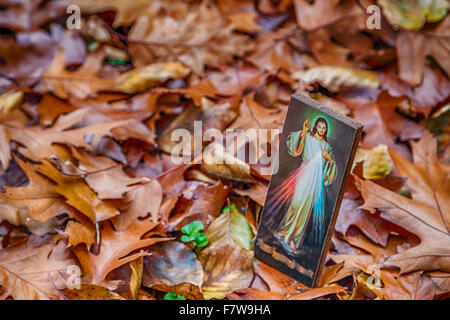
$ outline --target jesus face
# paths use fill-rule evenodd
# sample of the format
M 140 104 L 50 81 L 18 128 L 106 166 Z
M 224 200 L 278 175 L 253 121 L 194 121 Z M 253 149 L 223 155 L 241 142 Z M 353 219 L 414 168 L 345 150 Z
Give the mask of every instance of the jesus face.
M 323 122 L 319 122 L 317 125 L 317 133 L 320 137 L 324 137 L 323 136 L 326 132 L 327 128 L 325 123 Z

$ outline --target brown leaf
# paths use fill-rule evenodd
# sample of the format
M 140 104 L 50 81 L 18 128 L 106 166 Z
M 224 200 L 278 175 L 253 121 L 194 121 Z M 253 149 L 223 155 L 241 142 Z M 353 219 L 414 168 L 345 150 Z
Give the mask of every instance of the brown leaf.
M 410 155 L 408 148 L 404 145 L 395 143 L 397 138 L 406 124 L 412 121 L 402 116 L 396 112 L 396 106 L 404 99 L 390 97 L 386 92 L 382 92 L 372 89 L 355 89 L 343 93 L 339 96 L 339 100 L 350 106 L 353 110 L 355 119 L 363 124 L 365 133 L 361 146 L 364 148 L 373 148 L 380 144 L 385 144 L 399 152 L 405 157 L 409 159 Z
M 354 226 L 358 228 L 374 242 L 384 247 L 386 246 L 391 230 L 387 222 L 375 214 L 371 214 L 359 208 L 360 204 L 356 201 L 344 198 L 341 207 L 335 229 L 345 235 L 350 226 Z
M 94 97 L 99 90 L 110 88 L 113 83 L 113 79 L 101 78 L 96 75 L 100 70 L 105 56 L 104 51 L 100 50 L 89 55 L 88 55 L 84 63 L 75 71 L 69 72 L 65 67 L 65 56 L 63 51 L 58 52 L 48 70 L 45 72 L 41 81 L 41 91 L 51 91 L 60 98 L 65 99 L 72 95 L 83 100 L 89 97 Z
M 66 199 L 66 203 L 72 206 L 88 217 L 93 223 L 109 219 L 119 214 L 118 209 L 110 203 L 99 199 L 97 195 L 92 191 L 81 177 L 64 175 L 48 161 L 44 161 L 39 167 L 38 172 L 52 180 L 55 184 L 51 186 L 52 190 Z
M 142 237 L 157 225 L 150 220 L 146 219 L 141 221 L 135 220 L 128 228 L 123 231 L 114 231 L 108 222 L 103 224 L 100 233 L 101 243 L 99 255 L 94 255 L 87 250 L 85 246 L 79 245 L 73 248 L 73 251 L 79 260 L 85 275 L 83 279 L 86 283 L 102 286 L 111 289 L 116 288 L 117 282 L 105 280 L 106 276 L 115 269 L 127 263 L 147 254 L 143 251 L 138 252 L 130 255 L 133 251 L 147 247 L 158 242 L 168 240 L 165 238 L 146 238 L 142 239 Z
M 312 5 L 305 0 L 294 0 L 294 4 L 297 22 L 302 29 L 309 31 L 318 29 L 321 27 L 332 24 L 344 19 L 354 19 L 358 16 L 363 14 L 362 10 L 354 0 L 332 1 L 315 1 Z
M 55 191 L 48 180 L 35 171 L 39 168 L 28 162 L 25 162 L 17 157 L 13 157 L 28 178 L 28 185 L 16 188 L 5 187 L 5 193 L 0 193 L 0 198 L 7 203 L 15 206 L 27 208 L 28 214 L 28 218 L 36 220 L 41 222 L 45 222 L 58 215 L 68 211 L 68 207 L 64 204 L 64 200 L 59 193 Z
M 68 246 L 76 246 L 82 243 L 86 244 L 87 248 L 90 248 L 92 244 L 96 241 L 96 234 L 95 225 L 87 218 L 79 217 L 77 219 L 81 221 L 77 221 L 69 220 L 64 231 L 69 237 Z
M 234 191 L 238 194 L 242 196 L 247 196 L 253 200 L 257 203 L 262 206 L 264 206 L 265 200 L 267 194 L 267 190 L 268 186 L 261 183 L 257 183 L 248 189 L 242 189 L 244 190 L 238 189 L 234 189 Z
M 199 185 L 193 190 L 191 195 L 184 194 L 184 197 L 188 197 L 188 203 L 182 212 L 173 214 L 169 220 L 169 230 L 172 229 L 180 230 L 185 225 L 193 221 L 198 221 L 203 222 L 204 226 L 208 226 L 212 220 L 219 215 L 225 203 L 231 188 L 228 186 L 224 186 L 220 179 L 219 182 L 214 185 L 209 186 Z
M 80 289 L 67 289 L 61 290 L 65 297 L 71 300 L 127 300 L 121 296 L 113 291 L 107 289 L 103 287 L 95 285 L 90 285 L 82 284 Z
M 153 222 L 157 223 L 159 219 L 159 212 L 163 196 L 161 185 L 157 180 L 151 180 L 144 184 L 138 185 L 132 190 L 128 192 L 126 200 L 130 201 L 131 203 L 127 210 L 117 217 L 113 219 L 114 226 L 119 230 L 124 230 L 137 218 L 144 217 L 149 213 Z
M 48 158 L 56 154 L 53 144 L 63 144 L 81 147 L 90 148 L 87 138 L 94 142 L 98 141 L 105 136 L 113 136 L 120 140 L 124 140 L 133 137 L 152 143 L 153 134 L 141 123 L 133 119 L 125 120 L 102 122 L 79 128 L 69 129 L 86 118 L 92 111 L 88 108 L 85 109 L 81 109 L 60 117 L 52 127 L 45 129 L 38 127 L 29 127 L 24 130 L 17 128 L 7 128 L 8 132 L 12 140 L 19 142 L 25 147 L 21 149 L 21 153 L 28 158 L 38 161 L 43 158 Z
M 201 290 L 204 275 L 202 267 L 194 252 L 182 243 L 173 241 L 170 241 L 157 244 L 151 247 L 151 255 L 144 258 L 144 267 L 143 285 L 155 289 L 167 292 L 173 292 L 184 295 L 187 299 L 204 299 Z
M 450 81 L 439 70 L 428 67 L 424 67 L 423 74 L 423 79 L 421 83 L 415 87 L 411 88 L 407 83 L 399 79 L 395 74 L 389 73 L 381 73 L 380 78 L 382 82 L 382 88 L 388 91 L 391 96 L 396 97 L 400 97 L 405 96 L 409 98 L 413 107 L 424 113 L 427 117 L 432 108 L 438 104 L 446 100 L 450 95 Z
M 0 26 L 16 31 L 20 31 L 29 32 L 39 28 L 42 25 L 49 21 L 58 17 L 66 11 L 66 8 L 61 1 L 52 1 L 43 3 L 40 1 L 31 0 L 29 1 L 3 1 L 1 5 L 6 7 L 6 10 L 2 10 L 2 14 L 0 17 Z
M 377 208 L 382 209 L 381 217 L 403 227 L 420 237 L 421 243 L 417 246 L 388 258 L 384 264 L 399 267 L 402 273 L 418 270 L 434 270 L 449 271 L 450 260 L 448 248 L 450 248 L 450 222 L 446 214 L 450 207 L 450 185 L 448 177 L 450 173 L 450 167 L 439 162 L 436 152 L 436 142 L 429 133 L 424 133 L 422 140 L 418 143 L 413 145 L 414 163 L 410 163 L 393 150 L 390 155 L 401 174 L 409 178 L 407 183 L 411 190 L 413 200 L 402 196 L 366 180 L 359 180 L 360 189 L 365 201 L 363 208 L 372 212 Z
M 59 115 L 68 113 L 73 112 L 76 108 L 70 104 L 55 97 L 51 95 L 47 94 L 43 96 L 43 97 L 37 107 L 37 109 L 40 115 L 40 121 L 43 126 L 49 126 L 53 124 L 56 119 Z
M 131 24 L 148 9 L 152 5 L 146 0 L 138 0 L 130 2 L 125 2 L 121 0 L 71 0 L 67 3 L 79 5 L 83 12 L 96 13 L 106 11 L 112 9 L 116 11 L 116 16 L 113 25 L 116 28 L 120 26 L 128 26 Z
M 229 103 L 221 104 L 216 104 L 206 98 L 202 98 L 202 107 L 200 108 L 193 106 L 188 108 L 175 119 L 164 131 L 160 136 L 159 141 L 160 148 L 165 152 L 171 154 L 175 147 L 178 146 L 175 151 L 181 152 L 183 153 L 175 153 L 176 156 L 189 156 L 193 154 L 195 146 L 195 142 L 194 121 L 201 121 L 202 131 L 201 133 L 203 138 L 203 133 L 209 129 L 216 129 L 221 132 L 236 118 L 236 112 L 231 109 L 231 105 Z M 182 130 L 185 132 L 190 134 L 189 141 L 179 140 L 174 141 L 172 137 L 173 132 L 177 130 Z M 181 151 L 179 147 L 183 147 Z
M 19 34 L 14 41 L 11 39 L 7 41 L 3 41 L 0 45 L 0 54 L 6 63 L 0 66 L 0 73 L 9 76 L 0 78 L 0 88 L 6 90 L 15 87 L 15 82 L 21 85 L 34 85 L 45 71 L 50 65 L 56 51 L 55 44 L 47 33 L 43 31 L 37 31 L 31 33 Z
M 133 26 L 128 37 L 134 42 L 130 47 L 130 52 L 136 65 L 142 66 L 157 60 L 167 61 L 178 60 L 188 66 L 197 74 L 202 74 L 205 65 L 216 66 L 223 62 L 230 62 L 234 54 L 243 50 L 247 37 L 240 35 L 232 35 L 233 26 L 222 16 L 213 3 L 202 3 L 198 5 L 191 4 L 188 10 L 186 4 L 179 4 L 173 8 L 166 8 L 162 10 L 155 10 L 153 14 L 140 17 Z M 148 46 L 153 43 L 159 43 L 157 46 Z
M 7 248 L 0 250 L 0 281 L 2 284 L 2 290 L 0 293 L 0 298 L 4 299 L 10 297 L 16 300 L 36 300 L 59 299 L 59 294 L 56 285 L 66 287 L 66 281 L 62 276 L 69 277 L 68 267 L 76 266 L 75 261 L 70 258 L 69 253 L 62 241 L 57 244 L 50 243 L 37 247 L 29 247 L 25 244 Z
M 425 60 L 427 56 L 432 56 L 446 73 L 448 77 L 450 73 L 450 64 L 447 59 L 449 47 L 447 42 L 443 38 L 447 37 L 450 33 L 450 17 L 447 17 L 434 31 L 427 34 L 423 34 L 409 31 L 402 31 L 398 33 L 396 46 L 399 64 L 399 78 L 412 86 L 419 85 L 422 81 Z
M 112 160 L 106 157 L 94 156 L 87 152 L 81 149 L 72 148 L 72 154 L 78 161 L 78 170 L 80 171 L 80 175 L 84 177 L 87 183 L 97 194 L 100 199 L 119 199 L 123 197 L 125 193 L 132 189 L 131 185 L 138 184 L 142 180 L 138 178 L 131 178 L 123 171 L 122 167 Z
M 249 287 L 253 277 L 252 264 L 254 253 L 251 249 L 251 242 L 253 238 L 253 234 L 249 225 L 246 219 L 242 214 L 235 210 L 231 209 L 214 220 L 206 232 L 209 243 L 207 247 L 200 252 L 198 257 L 203 267 L 205 273 L 203 285 L 202 289 L 205 299 L 218 298 L 224 298 L 226 294 L 238 289 Z

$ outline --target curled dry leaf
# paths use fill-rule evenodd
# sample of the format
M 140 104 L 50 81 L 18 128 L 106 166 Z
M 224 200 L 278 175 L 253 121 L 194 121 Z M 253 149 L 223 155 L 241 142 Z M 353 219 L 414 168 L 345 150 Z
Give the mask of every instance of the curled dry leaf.
M 121 74 L 116 82 L 115 89 L 120 92 L 128 93 L 130 94 L 148 90 L 148 89 L 164 82 L 170 79 L 178 79 L 186 77 L 190 71 L 181 62 L 162 62 L 160 63 L 156 63 L 143 67 L 134 69 L 130 71 Z
M 392 170 L 392 161 L 389 154 L 387 145 L 382 144 L 371 149 L 367 149 L 359 148 L 356 153 L 355 160 L 356 163 L 363 161 L 363 177 L 366 179 L 379 179 L 383 178 L 389 174 Z
M 1 94 L 0 97 L 0 110 L 4 112 L 9 112 L 13 110 L 17 107 L 22 103 L 24 94 L 20 91 L 13 91 L 15 90 Z
M 316 66 L 318 67 L 311 68 L 305 71 L 296 71 L 293 75 L 293 79 L 301 80 L 308 84 L 313 84 L 317 82 L 324 87 L 334 92 L 338 92 L 341 87 L 360 87 L 379 88 L 381 83 L 379 77 L 375 72 L 353 68 L 334 66 Z
M 252 250 L 252 241 L 254 236 L 250 226 L 245 217 L 234 208 L 216 218 L 205 233 L 208 237 L 209 245 L 199 253 L 199 259 L 202 264 L 205 273 L 203 285 L 202 289 L 205 299 L 210 299 L 214 298 L 219 299 L 224 298 L 226 294 L 239 289 L 245 288 L 249 286 L 253 278 L 252 263 L 254 253 Z
M 230 153 L 220 144 L 214 142 L 206 147 L 203 154 L 203 162 L 200 168 L 209 175 L 220 178 L 242 182 L 247 182 L 252 183 L 254 180 L 251 175 L 251 168 L 248 163 L 236 157 Z
M 204 274 L 202 267 L 195 254 L 192 250 L 182 243 L 174 241 L 169 241 L 153 245 L 150 249 L 152 254 L 144 258 L 144 264 L 143 285 L 148 287 L 166 292 L 174 292 L 182 295 L 189 299 L 203 299 L 201 290 Z

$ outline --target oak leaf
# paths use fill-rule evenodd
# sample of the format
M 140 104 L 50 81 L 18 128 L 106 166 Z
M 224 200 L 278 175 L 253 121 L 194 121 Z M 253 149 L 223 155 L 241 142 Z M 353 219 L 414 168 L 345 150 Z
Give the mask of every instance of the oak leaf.
M 45 222 L 54 217 L 60 214 L 67 212 L 68 210 L 61 195 L 53 189 L 51 183 L 44 177 L 37 173 L 38 167 L 24 161 L 17 157 L 13 157 L 27 177 L 29 182 L 26 186 L 16 187 L 5 187 L 5 193 L 0 193 L 0 198 L 6 203 L 20 207 L 25 207 L 28 212 L 28 218 L 36 220 L 41 222 Z
M 66 203 L 72 206 L 84 214 L 92 221 L 96 223 L 99 221 L 106 220 L 118 215 L 120 212 L 115 206 L 108 202 L 100 200 L 96 194 L 92 190 L 81 177 L 65 175 L 49 162 L 46 159 L 39 167 L 38 172 L 45 176 L 55 183 L 55 184 L 51 186 L 52 190 L 65 198 Z
M 57 244 L 50 243 L 37 247 L 28 246 L 25 244 L 7 248 L 0 250 L 0 281 L 2 284 L 2 290 L 0 293 L 0 298 L 4 299 L 10 296 L 16 300 L 49 299 L 59 299 L 59 293 L 56 284 L 65 286 L 66 282 L 61 275 L 69 276 L 68 267 L 76 266 L 75 261 L 71 259 L 68 251 L 62 241 Z
M 391 149 L 391 156 L 394 163 L 403 176 L 408 178 L 407 185 L 411 188 L 412 200 L 384 188 L 368 180 L 359 180 L 360 189 L 365 202 L 362 207 L 372 212 L 377 208 L 381 211 L 381 217 L 404 228 L 420 237 L 421 241 L 419 245 L 400 253 L 391 256 L 385 261 L 386 265 L 399 267 L 402 273 L 418 270 L 434 270 L 449 271 L 450 261 L 450 222 L 448 213 L 450 209 L 450 167 L 439 162 L 436 152 L 436 142 L 429 133 L 425 133 L 419 143 L 413 143 L 414 164 L 408 161 Z
M 143 251 L 133 253 L 133 251 L 145 248 L 155 243 L 168 240 L 167 238 L 143 238 L 144 235 L 156 227 L 155 223 L 148 219 L 144 220 L 135 220 L 128 228 L 123 231 L 115 231 L 108 222 L 102 225 L 100 233 L 101 241 L 100 253 L 95 255 L 88 251 L 84 245 L 79 245 L 73 248 L 73 251 L 79 260 L 84 272 L 84 276 L 83 281 L 88 284 L 98 285 L 111 289 L 115 289 L 119 283 L 112 280 L 110 281 L 105 278 L 110 272 L 119 267 L 142 256 L 148 255 Z
M 181 9 L 177 7 L 173 9 L 167 8 L 151 15 L 141 16 L 133 26 L 129 34 L 129 39 L 133 42 L 130 46 L 130 52 L 136 65 L 141 66 L 158 61 L 164 61 L 179 60 L 198 74 L 202 73 L 205 65 L 216 66 L 223 62 L 230 62 L 236 52 L 242 52 L 246 45 L 247 36 L 233 34 L 233 25 L 221 14 L 213 3 L 205 2 L 199 5 L 192 5 L 188 8 Z

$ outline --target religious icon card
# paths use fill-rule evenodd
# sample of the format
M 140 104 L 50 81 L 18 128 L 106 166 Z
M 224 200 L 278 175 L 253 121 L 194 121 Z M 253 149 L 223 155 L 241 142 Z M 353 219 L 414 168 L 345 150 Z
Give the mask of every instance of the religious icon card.
M 255 246 L 255 256 L 308 286 L 317 286 L 326 256 L 344 192 L 346 182 L 351 169 L 362 130 L 362 125 L 304 95 L 294 94 L 291 99 L 280 141 L 278 171 L 272 175 L 264 207 L 260 218 Z

